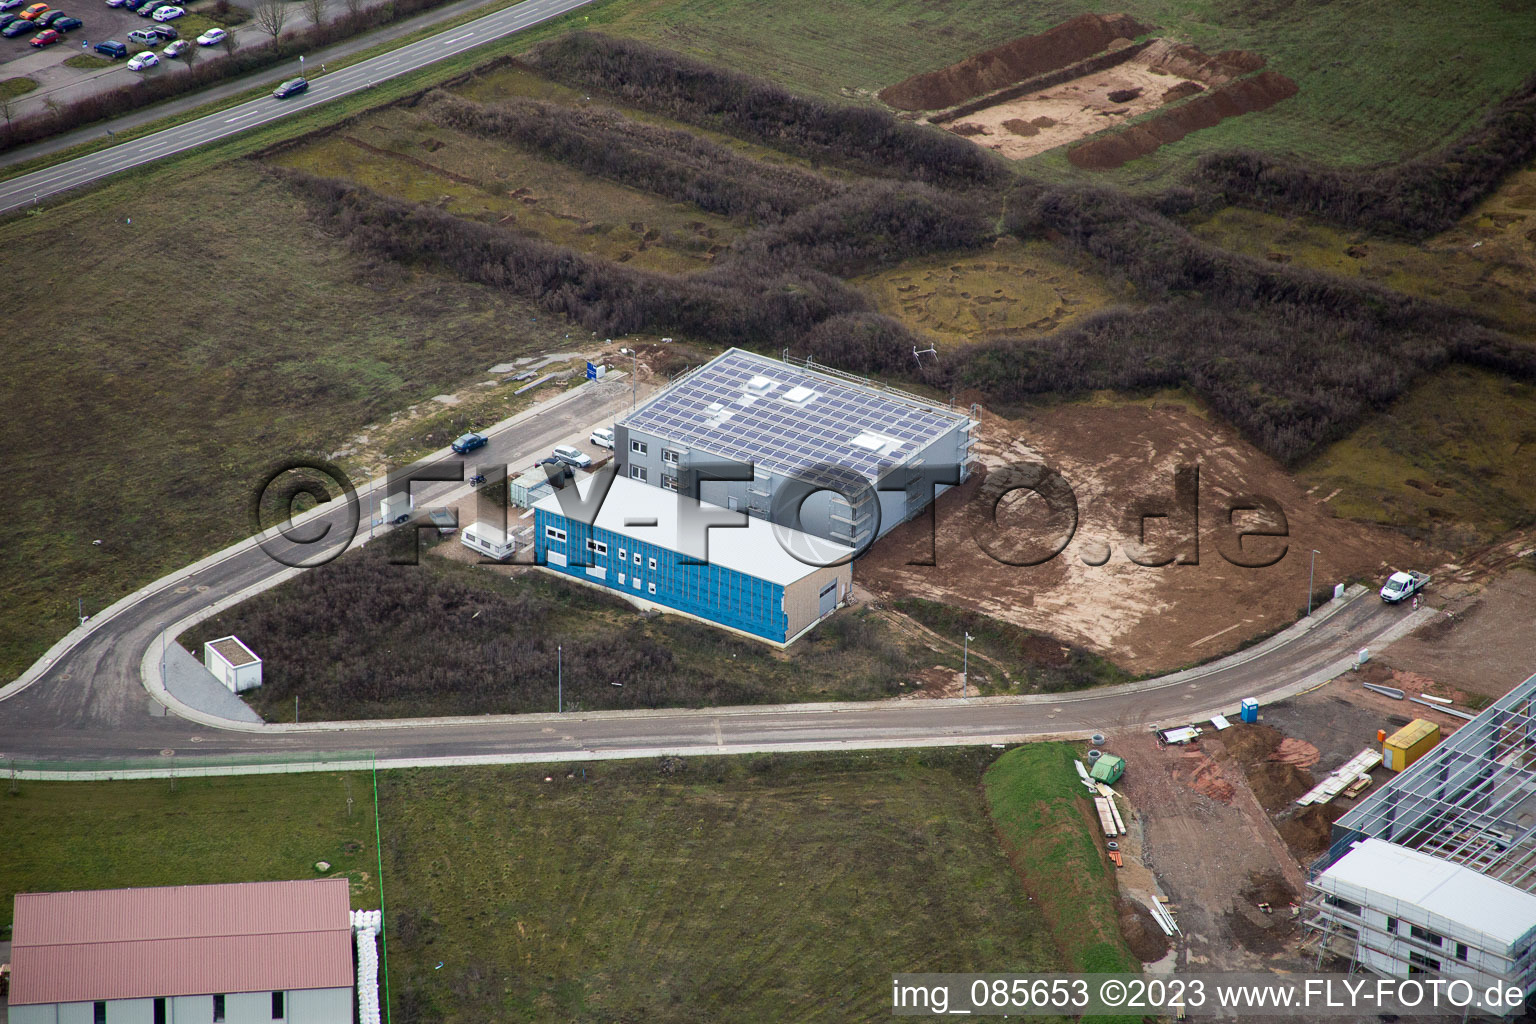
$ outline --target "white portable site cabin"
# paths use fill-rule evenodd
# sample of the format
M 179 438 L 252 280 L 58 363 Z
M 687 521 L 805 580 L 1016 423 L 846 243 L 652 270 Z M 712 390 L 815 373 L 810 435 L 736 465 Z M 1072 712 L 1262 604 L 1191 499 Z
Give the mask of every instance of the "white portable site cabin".
M 262 660 L 234 635 L 204 643 L 204 663 L 206 668 L 231 691 L 237 693 L 258 687 L 262 684 Z
M 488 523 L 478 521 L 470 527 L 461 531 L 460 536 L 461 543 L 468 548 L 498 561 L 504 561 L 512 556 L 516 547 L 515 539 L 502 529 Z

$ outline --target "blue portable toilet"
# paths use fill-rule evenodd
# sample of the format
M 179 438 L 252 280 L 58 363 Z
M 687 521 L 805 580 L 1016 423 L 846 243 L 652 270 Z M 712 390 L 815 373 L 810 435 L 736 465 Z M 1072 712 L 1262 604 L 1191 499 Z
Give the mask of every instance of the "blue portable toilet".
M 1257 722 L 1259 705 L 1256 699 L 1246 698 L 1241 701 L 1240 710 L 1240 719 L 1242 722 L 1252 724 Z

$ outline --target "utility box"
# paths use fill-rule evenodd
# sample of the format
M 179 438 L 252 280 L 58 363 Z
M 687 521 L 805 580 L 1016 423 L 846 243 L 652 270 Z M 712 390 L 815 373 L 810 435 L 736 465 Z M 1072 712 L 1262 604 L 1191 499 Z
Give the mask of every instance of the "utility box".
M 1399 772 L 1408 767 L 1436 745 L 1441 739 L 1440 726 L 1425 719 L 1415 719 L 1387 737 L 1383 744 L 1383 765 L 1391 771 Z
M 230 636 L 204 643 L 204 663 L 209 672 L 235 694 L 260 686 L 262 682 L 262 660 L 235 636 Z
M 1124 759 L 1112 754 L 1104 754 L 1095 761 L 1090 771 L 1090 777 L 1094 780 L 1108 785 L 1112 785 L 1121 778 L 1124 772 L 1125 764 Z
M 541 465 L 520 475 L 509 482 L 509 500 L 513 506 L 530 509 L 535 503 L 552 493 L 552 483 Z

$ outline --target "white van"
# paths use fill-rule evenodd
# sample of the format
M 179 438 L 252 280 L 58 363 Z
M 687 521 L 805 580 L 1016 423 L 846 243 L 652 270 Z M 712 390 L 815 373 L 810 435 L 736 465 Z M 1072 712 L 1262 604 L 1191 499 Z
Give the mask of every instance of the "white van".
M 611 428 L 601 427 L 594 430 L 588 440 L 594 445 L 614 451 L 615 443 L 615 437 L 614 432 Z

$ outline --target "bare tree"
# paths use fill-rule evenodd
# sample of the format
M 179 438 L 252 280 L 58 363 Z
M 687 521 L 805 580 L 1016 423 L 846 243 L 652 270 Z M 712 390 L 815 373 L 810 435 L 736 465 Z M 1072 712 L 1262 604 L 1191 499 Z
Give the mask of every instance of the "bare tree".
M 0 93 L 0 116 L 4 117 L 8 128 L 12 123 L 15 111 L 15 100 L 13 96 L 5 93 Z
M 194 41 L 181 53 L 181 57 L 190 70 L 201 56 L 201 48 Z
M 237 47 L 236 32 L 230 27 L 220 42 L 227 55 L 232 55 Z
M 349 15 L 356 16 L 362 11 L 365 4 L 365 0 L 344 0 L 346 10 Z
M 280 35 L 287 21 L 288 15 L 288 10 L 284 0 L 261 0 L 254 8 L 253 17 L 259 27 L 265 31 L 274 39 Z
M 328 0 L 301 0 L 301 6 L 303 11 L 313 25 L 319 25 L 324 21 Z

